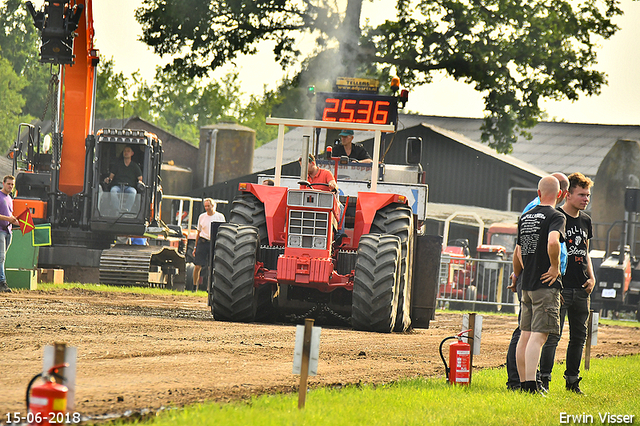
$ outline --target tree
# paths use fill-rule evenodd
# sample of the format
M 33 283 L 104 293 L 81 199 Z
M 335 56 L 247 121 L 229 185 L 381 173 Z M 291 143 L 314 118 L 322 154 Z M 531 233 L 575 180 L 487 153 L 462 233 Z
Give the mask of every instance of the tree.
M 115 62 L 113 58 L 107 60 L 101 58 L 96 72 L 95 117 L 98 119 L 111 119 L 120 116 L 124 114 L 123 106 L 125 94 L 128 83 L 122 72 L 118 73 L 114 71 Z
M 16 74 L 10 62 L 6 59 L 0 57 L 0 153 L 6 153 L 15 141 L 19 124 L 23 121 L 29 122 L 32 117 L 22 115 L 22 111 L 25 101 L 21 94 L 21 92 L 27 83 L 26 78 Z
M 221 121 L 238 121 L 240 104 L 240 92 L 237 74 L 229 74 L 224 79 L 224 83 L 213 81 L 208 82 L 200 78 L 187 77 L 170 70 L 164 70 L 158 67 L 156 73 L 154 84 L 145 89 L 150 94 L 152 119 L 157 125 L 171 131 L 176 135 L 197 145 L 199 140 L 199 128 L 205 125 Z
M 600 38 L 610 38 L 618 30 L 611 20 L 622 13 L 616 0 L 534 0 L 511 2 L 500 0 L 397 0 L 397 17 L 376 27 L 359 28 L 362 0 L 348 0 L 344 15 L 327 0 L 293 2 L 288 0 L 230 0 L 225 2 L 194 0 L 145 0 L 135 15 L 143 27 L 143 40 L 160 55 L 174 55 L 174 61 L 167 67 L 187 75 L 203 75 L 242 54 L 254 54 L 262 42 L 273 42 L 275 58 L 285 67 L 299 58 L 294 41 L 299 34 L 316 34 L 320 51 L 330 49 L 337 42 L 339 58 L 335 63 L 346 64 L 335 73 L 355 76 L 365 70 L 398 74 L 407 87 L 430 82 L 434 73 L 441 71 L 475 86 L 484 96 L 486 113 L 483 128 L 483 141 L 502 152 L 510 152 L 519 135 L 529 136 L 525 130 L 532 127 L 543 114 L 539 103 L 543 98 L 576 100 L 580 94 L 597 95 L 606 81 L 604 73 L 591 69 L 596 63 L 595 47 Z
M 21 93 L 25 101 L 22 108 L 22 114 L 40 117 L 44 113 L 48 92 L 48 87 L 50 76 L 49 67 L 38 63 L 39 55 L 40 37 L 33 24 L 31 16 L 27 13 L 22 0 L 4 0 L 4 7 L 0 9 L 0 56 L 8 60 L 16 75 L 24 77 L 28 80 L 29 84 L 24 86 Z

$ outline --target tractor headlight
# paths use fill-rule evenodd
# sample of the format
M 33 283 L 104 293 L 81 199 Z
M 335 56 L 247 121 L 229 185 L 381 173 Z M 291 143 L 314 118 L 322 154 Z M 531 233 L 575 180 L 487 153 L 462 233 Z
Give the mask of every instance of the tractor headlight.
M 606 288 L 608 283 L 604 281 L 602 281 L 599 283 L 599 287 Z
M 302 236 L 300 235 L 289 235 L 288 240 L 288 246 L 291 247 L 302 247 Z
M 622 283 L 618 282 L 614 282 L 613 284 L 613 288 L 618 289 L 622 287 Z
M 313 242 L 313 247 L 319 249 L 324 249 L 326 246 L 326 237 L 314 237 Z

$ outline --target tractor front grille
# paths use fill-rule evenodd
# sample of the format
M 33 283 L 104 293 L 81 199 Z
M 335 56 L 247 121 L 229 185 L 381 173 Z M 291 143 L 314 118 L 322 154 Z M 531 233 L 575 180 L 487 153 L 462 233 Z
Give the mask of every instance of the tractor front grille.
M 291 210 L 289 213 L 288 232 L 288 247 L 302 248 L 327 249 L 327 238 L 329 222 L 329 216 L 328 212 Z

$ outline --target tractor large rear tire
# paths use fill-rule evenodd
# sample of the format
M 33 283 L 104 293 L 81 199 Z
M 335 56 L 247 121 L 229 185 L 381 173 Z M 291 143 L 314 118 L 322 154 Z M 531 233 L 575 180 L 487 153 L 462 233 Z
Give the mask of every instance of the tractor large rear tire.
M 233 224 L 222 224 L 218 231 L 214 253 L 214 280 L 212 286 L 213 297 L 212 312 L 214 319 L 222 321 L 247 322 L 253 322 L 270 313 L 271 296 L 269 285 L 258 289 L 254 288 L 254 276 L 259 237 L 256 227 Z
M 397 293 L 400 269 L 400 240 L 398 236 L 388 235 L 368 234 L 361 237 L 359 244 L 355 268 L 352 301 L 352 325 L 354 329 L 359 330 L 389 333 L 393 331 L 396 319 L 398 306 L 398 297 Z
M 398 294 L 398 308 L 394 331 L 405 331 L 410 327 L 411 323 L 410 310 L 411 312 L 412 273 L 413 269 L 414 233 L 413 212 L 409 206 L 395 203 L 386 206 L 379 210 L 374 218 L 370 232 L 372 233 L 387 234 L 398 236 L 401 242 L 401 267 Z
M 264 204 L 256 197 L 252 193 L 242 192 L 233 200 L 229 218 L 229 223 L 244 225 L 248 225 L 256 227 L 258 231 L 260 244 L 265 245 L 269 244 Z

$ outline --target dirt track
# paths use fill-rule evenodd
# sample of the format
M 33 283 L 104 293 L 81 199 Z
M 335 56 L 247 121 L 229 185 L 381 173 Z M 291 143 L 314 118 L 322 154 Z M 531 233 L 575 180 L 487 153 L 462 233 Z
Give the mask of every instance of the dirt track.
M 213 321 L 205 298 L 189 296 L 153 296 L 134 294 L 102 293 L 77 289 L 45 292 L 20 291 L 0 296 L 0 329 L 3 360 L 0 369 L 0 385 L 3 390 L 0 400 L 0 423 L 6 420 L 6 412 L 24 412 L 24 393 L 28 382 L 41 368 L 43 346 L 61 341 L 78 348 L 78 366 L 76 410 L 90 416 L 165 406 L 178 406 L 208 400 L 226 401 L 264 392 L 295 390 L 299 378 L 291 373 L 295 328 L 291 325 L 275 325 L 224 323 Z M 416 330 L 409 333 L 388 335 L 358 332 L 343 328 L 324 327 L 322 331 L 318 376 L 310 378 L 310 386 L 356 383 L 382 383 L 405 377 L 443 375 L 443 368 L 438 353 L 438 345 L 443 338 L 459 331 L 461 326 L 460 315 L 439 312 L 428 330 Z M 484 316 L 481 354 L 474 358 L 474 367 L 497 367 L 503 365 L 510 335 L 516 324 L 516 316 Z M 592 356 L 640 354 L 640 328 L 600 325 L 598 346 L 592 349 Z M 565 335 L 560 344 L 557 360 L 564 360 Z

